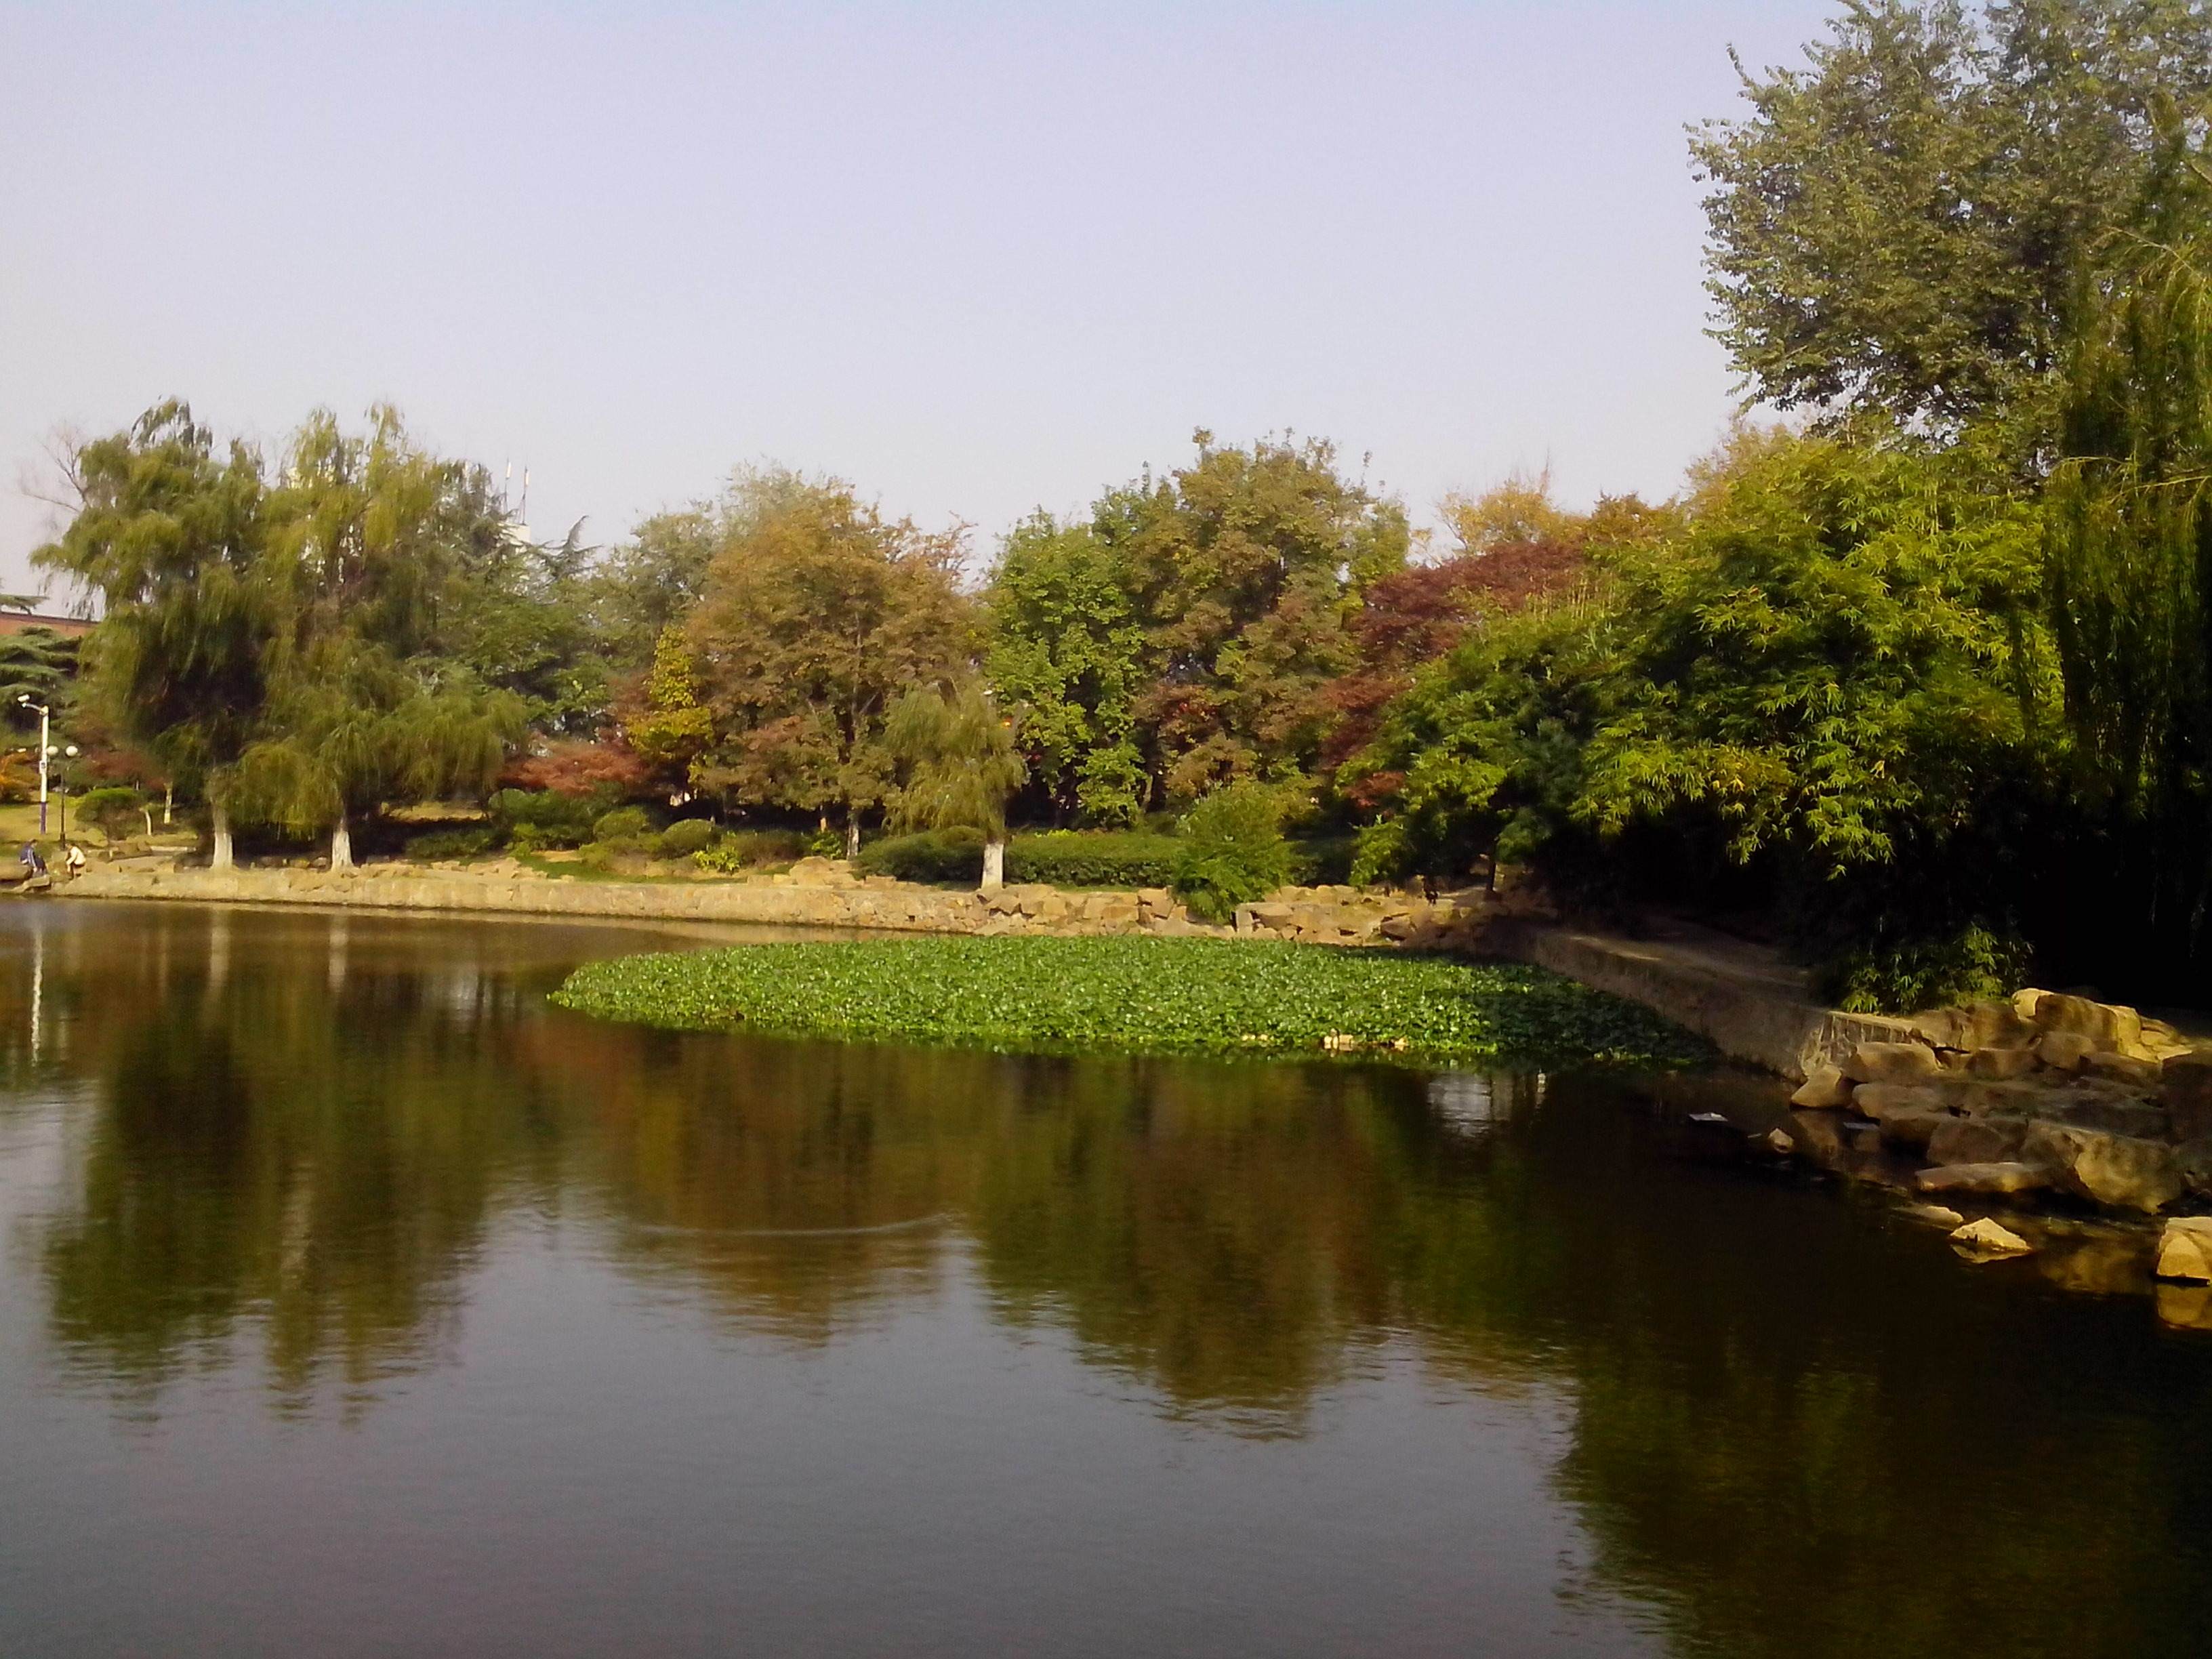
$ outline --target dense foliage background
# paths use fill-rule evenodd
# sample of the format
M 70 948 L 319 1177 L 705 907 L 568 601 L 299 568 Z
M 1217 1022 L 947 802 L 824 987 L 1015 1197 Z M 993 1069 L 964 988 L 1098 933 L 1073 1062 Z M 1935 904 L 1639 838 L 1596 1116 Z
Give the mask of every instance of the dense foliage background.
M 1533 477 L 1442 502 L 1431 532 L 1316 440 L 1224 444 L 1200 430 L 1187 464 L 1104 489 L 1085 514 L 1034 515 L 981 559 L 964 532 L 890 520 L 846 481 L 757 469 L 607 548 L 526 541 L 484 468 L 429 453 L 386 409 L 356 434 L 319 412 L 274 454 L 222 441 L 177 402 L 71 453 L 76 516 L 39 559 L 98 604 L 78 678 L 59 641 L 15 635 L 7 687 L 54 702 L 95 780 L 204 806 L 219 861 L 231 831 L 331 838 L 332 861 L 391 803 L 455 793 L 503 801 L 469 846 L 653 848 L 725 870 L 901 830 L 869 866 L 945 880 L 1006 866 L 1016 879 L 1170 881 L 1212 912 L 1344 854 L 1358 879 L 1490 880 L 1500 860 L 1534 872 L 1565 900 L 1626 921 L 1662 906 L 1791 944 L 1855 1006 L 1910 1006 L 2036 974 L 2160 1001 L 2200 1001 L 2212 951 L 2212 6 L 2201 0 L 1863 0 L 1793 70 L 1745 76 L 1743 109 L 1696 132 L 1717 328 L 1756 404 L 1791 415 L 1733 433 L 1665 503 L 1611 496 L 1577 513 Z M 626 803 L 653 812 L 604 836 L 593 828 Z

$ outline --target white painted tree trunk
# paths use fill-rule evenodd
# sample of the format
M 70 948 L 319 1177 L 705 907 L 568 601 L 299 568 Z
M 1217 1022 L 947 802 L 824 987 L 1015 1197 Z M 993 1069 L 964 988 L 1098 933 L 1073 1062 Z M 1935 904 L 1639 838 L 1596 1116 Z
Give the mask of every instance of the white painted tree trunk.
M 164 828 L 171 827 L 173 820 L 173 785 L 165 785 L 164 793 L 164 807 L 161 822 Z M 149 837 L 151 832 L 149 824 Z
M 983 852 L 981 889 L 987 890 L 1000 888 L 1004 883 L 1006 843 L 1003 839 L 993 839 L 986 842 Z
M 228 871 L 234 867 L 232 833 L 227 805 L 219 799 L 210 801 L 212 817 L 212 849 L 210 869 L 217 871 Z
M 355 867 L 351 848 L 349 823 L 342 811 L 332 830 L 331 838 L 330 866 L 332 871 L 350 870 Z
M 845 856 L 848 860 L 857 859 L 860 848 L 860 830 L 856 811 L 848 811 L 845 838 Z

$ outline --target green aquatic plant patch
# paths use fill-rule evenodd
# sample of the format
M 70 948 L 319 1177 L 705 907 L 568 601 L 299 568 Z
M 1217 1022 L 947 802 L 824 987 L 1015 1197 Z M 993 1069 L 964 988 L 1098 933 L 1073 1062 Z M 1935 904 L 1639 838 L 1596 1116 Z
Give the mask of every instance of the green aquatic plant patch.
M 1096 937 L 793 942 L 619 957 L 580 967 L 553 995 L 560 1006 L 601 1017 L 686 1030 L 750 1029 L 781 1034 L 1024 1049 L 1266 1054 L 1361 1053 L 1428 1063 L 1495 1060 L 1551 1066 L 1589 1063 L 1681 1066 L 1711 1057 L 1702 1042 L 1643 1008 L 1536 968 L 1432 956 L 1255 942 Z

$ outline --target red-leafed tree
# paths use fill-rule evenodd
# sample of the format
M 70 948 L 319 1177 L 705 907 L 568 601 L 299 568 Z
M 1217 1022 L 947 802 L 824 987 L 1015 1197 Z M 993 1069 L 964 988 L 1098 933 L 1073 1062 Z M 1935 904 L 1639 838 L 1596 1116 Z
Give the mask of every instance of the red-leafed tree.
M 1324 694 L 1334 717 L 1322 749 L 1322 764 L 1333 771 L 1368 744 L 1388 703 L 1409 686 L 1417 669 L 1449 652 L 1483 615 L 1515 612 L 1539 598 L 1570 591 L 1586 578 L 1590 562 L 1572 541 L 1510 542 L 1480 552 L 1462 552 L 1433 563 L 1410 566 L 1370 583 L 1350 625 L 1357 652 L 1357 667 L 1330 683 Z M 1356 783 L 1350 792 L 1357 801 L 1364 792 Z
M 501 787 L 584 796 L 611 787 L 627 795 L 640 793 L 650 781 L 650 768 L 618 735 L 595 739 L 555 739 L 539 744 L 536 751 L 517 758 L 500 775 Z

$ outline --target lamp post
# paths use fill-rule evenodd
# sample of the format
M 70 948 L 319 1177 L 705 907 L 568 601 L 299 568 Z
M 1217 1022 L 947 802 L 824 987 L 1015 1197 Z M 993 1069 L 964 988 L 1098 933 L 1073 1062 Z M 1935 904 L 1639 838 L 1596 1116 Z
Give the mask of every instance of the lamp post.
M 21 693 L 17 700 L 20 706 L 36 710 L 40 719 L 38 758 L 40 779 L 40 834 L 42 838 L 47 832 L 49 731 L 51 711 L 49 706 L 33 702 L 28 693 Z
M 58 772 L 56 782 L 59 804 L 58 823 L 58 837 L 65 848 L 67 844 L 66 804 L 66 791 L 65 781 Z M 62 752 L 66 758 L 73 759 L 80 753 L 76 745 L 70 744 Z

